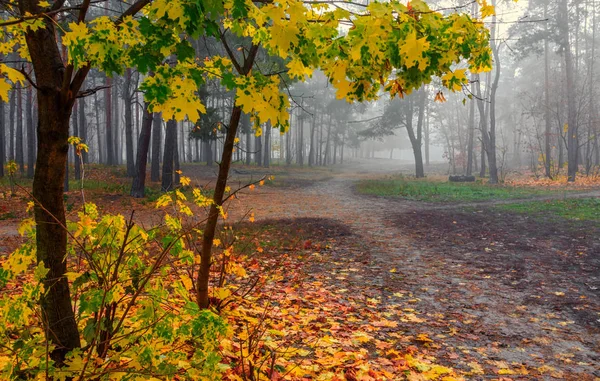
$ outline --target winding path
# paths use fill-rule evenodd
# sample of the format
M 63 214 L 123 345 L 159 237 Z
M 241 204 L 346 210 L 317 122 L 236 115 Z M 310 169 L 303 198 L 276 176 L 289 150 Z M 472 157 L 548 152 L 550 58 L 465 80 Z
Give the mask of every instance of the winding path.
M 552 379 L 597 380 L 600 375 L 600 244 L 598 238 L 588 237 L 580 243 L 578 232 L 552 237 L 536 236 L 537 225 L 523 216 L 510 215 L 513 221 L 503 221 L 497 226 L 486 221 L 496 219 L 486 207 L 504 202 L 488 202 L 446 205 L 428 204 L 404 200 L 357 195 L 353 190 L 354 178 L 343 173 L 305 188 L 287 189 L 266 187 L 241 195 L 242 203 L 256 208 L 256 219 L 292 219 L 305 217 L 331 219 L 349 226 L 362 246 L 362 256 L 369 261 L 362 269 L 365 273 L 354 273 L 356 285 L 363 286 L 366 297 L 378 293 L 384 297 L 394 293 L 403 294 L 422 321 L 416 326 L 412 324 L 399 328 L 410 333 L 431 332 L 437 336 L 431 353 L 455 368 L 471 373 L 474 379 L 481 379 L 473 363 L 482 364 L 485 374 L 493 374 L 507 366 L 522 369 L 511 379 Z M 461 210 L 466 206 L 482 206 L 484 215 L 472 215 Z M 599 191 L 583 194 L 570 194 L 566 197 L 598 197 Z M 535 199 L 564 198 L 561 194 L 557 197 L 539 197 Z M 531 370 L 537 371 L 537 376 L 527 377 Z M 563 244 L 574 239 L 575 244 Z

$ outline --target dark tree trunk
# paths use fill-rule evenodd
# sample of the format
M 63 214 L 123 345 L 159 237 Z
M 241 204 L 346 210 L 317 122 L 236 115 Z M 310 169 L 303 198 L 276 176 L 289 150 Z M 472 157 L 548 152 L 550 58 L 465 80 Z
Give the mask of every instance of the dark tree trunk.
M 71 109 L 74 101 L 73 96 L 80 90 L 77 83 L 63 89 L 65 70 L 55 39 L 54 23 L 46 20 L 45 27 L 35 31 L 27 30 L 26 39 L 38 87 L 46 90 L 37 93 L 38 115 L 38 155 L 33 184 L 33 195 L 38 203 L 35 207 L 37 258 L 49 271 L 44 279 L 45 291 L 41 298 L 42 320 L 45 324 L 48 339 L 56 348 L 49 354 L 58 366 L 63 366 L 66 353 L 80 346 L 79 334 L 73 311 L 68 281 L 65 275 L 67 268 L 66 253 L 67 237 L 63 193 L 65 170 L 67 164 L 69 121 Z M 37 8 L 27 3 L 27 8 Z
M 78 126 L 81 140 L 86 144 L 91 144 L 87 140 L 87 121 L 85 113 L 85 102 L 84 98 L 80 98 L 77 102 L 78 106 L 78 111 L 79 121 Z M 82 160 L 84 164 L 88 164 L 88 154 L 85 150 L 82 153 Z
M 161 136 L 161 132 L 162 124 L 161 115 L 156 112 L 153 116 L 152 139 L 152 146 L 151 169 L 151 181 L 156 182 L 160 181 L 160 158 Z
M 467 164 L 465 172 L 467 176 L 471 176 L 473 172 L 474 145 L 475 125 L 475 100 L 471 99 L 469 102 L 468 128 L 467 156 Z M 474 94 L 475 92 L 474 78 L 472 75 L 471 80 L 472 80 L 471 87 L 471 93 Z
M 263 161 L 263 165 L 266 169 L 270 167 L 271 145 L 271 129 L 272 129 L 270 121 L 268 121 L 265 125 L 265 132 L 264 130 L 265 137 L 264 156 Z
M 142 125 L 138 140 L 135 173 L 130 194 L 134 197 L 141 198 L 145 196 L 145 190 L 146 168 L 148 160 L 148 155 L 150 140 L 152 132 L 153 114 L 148 111 L 148 104 L 144 104 L 144 111 Z
M 213 241 L 219 216 L 219 208 L 223 203 L 223 198 L 227 184 L 235 140 L 242 112 L 240 106 L 234 106 L 231 115 L 224 142 L 222 155 L 214 191 L 213 200 L 204 229 L 203 234 L 201 254 L 201 261 L 196 281 L 196 291 L 197 303 L 200 308 L 206 309 L 209 305 L 209 292 L 210 270 L 212 258 L 212 253 Z M 252 68 L 258 49 L 258 45 L 253 45 L 250 49 L 249 53 L 239 74 L 247 76 Z
M 545 176 L 551 179 L 552 178 L 551 169 L 551 128 L 550 105 L 549 63 L 549 40 L 547 35 L 544 39 L 544 79 L 545 83 L 544 90 L 544 108 L 545 130 L 545 137 L 544 135 L 545 147 L 544 161 L 545 169 Z M 544 19 L 547 19 L 547 11 L 548 5 L 544 4 Z M 548 26 L 546 22 L 545 28 L 548 34 Z
M 164 149 L 162 172 L 162 183 L 161 188 L 163 192 L 166 192 L 172 190 L 174 185 L 174 163 L 177 135 L 177 123 L 174 119 L 167 122 Z
M 290 120 L 290 130 L 287 132 L 286 137 L 286 165 L 291 165 L 292 161 L 292 151 L 291 144 L 292 124 Z
M 31 86 L 28 86 L 26 93 L 26 115 L 27 137 L 27 178 L 33 178 L 34 174 L 35 160 L 35 130 L 33 122 L 33 91 Z
M 562 19 L 559 23 L 561 41 L 565 60 L 566 81 L 567 101 L 567 138 L 568 172 L 568 182 L 575 182 L 578 167 L 578 139 L 575 92 L 574 67 L 570 41 L 569 40 L 569 25 L 568 0 L 561 0 L 559 3 L 559 13 Z
M 125 124 L 126 157 L 127 172 L 127 176 L 132 177 L 136 175 L 134 159 L 133 136 L 132 98 L 133 96 L 131 93 L 131 83 L 132 71 L 129 67 L 126 71 L 122 92 L 123 92 Z
M 107 154 L 106 159 L 106 165 L 115 165 L 114 154 L 114 145 L 112 124 L 113 120 L 112 115 L 112 78 L 108 77 L 106 79 L 105 101 L 106 131 L 106 150 Z
M 22 93 L 22 89 L 19 85 L 16 90 L 17 94 L 17 99 L 16 120 L 17 124 L 16 129 L 16 148 L 15 146 L 16 161 L 19 166 L 19 170 L 21 174 L 25 174 L 24 163 L 24 148 L 23 139 L 24 135 L 23 126 L 23 116 Z
M 211 140 L 207 138 L 203 141 L 204 149 L 203 148 L 206 164 L 207 162 L 207 166 L 212 166 L 213 164 L 213 154 L 212 149 Z
M 255 161 L 258 167 L 262 166 L 262 135 L 260 136 L 255 137 L 255 153 L 254 151 L 255 157 Z
M 329 164 L 330 160 L 330 138 L 332 125 L 333 121 L 331 115 L 329 118 L 329 122 L 327 128 L 327 136 L 325 144 L 325 151 L 323 161 L 323 166 L 327 166 Z
M 5 121 L 6 123 L 5 115 L 5 111 L 4 102 L 0 101 L 0 178 L 4 177 L 4 170 L 6 154 L 5 151 Z
M 251 164 L 252 140 L 252 132 L 249 128 L 246 134 L 246 140 L 245 149 L 246 153 L 245 160 L 246 165 L 250 165 Z
M 310 146 L 308 156 L 308 163 L 309 167 L 313 167 L 315 160 L 315 130 L 316 126 L 314 117 L 313 117 L 310 129 Z
M 489 177 L 489 184 L 498 184 L 499 180 L 498 175 L 496 152 L 496 121 L 495 117 L 496 95 L 500 74 L 500 64 L 497 45 L 494 41 L 492 44 L 492 48 L 495 64 L 495 77 L 491 87 L 490 96 L 490 126 L 486 149 L 488 155 Z
M 100 117 L 100 113 L 98 109 L 99 105 L 98 97 L 98 93 L 94 93 L 94 106 L 91 108 L 97 111 L 93 113 L 95 115 L 96 127 L 96 134 L 98 149 L 98 163 L 105 163 L 105 153 L 103 149 L 103 145 L 101 133 Z M 93 83 L 95 87 L 95 80 L 94 78 Z
M 72 108 L 73 110 L 71 118 L 73 131 L 73 136 L 79 136 L 78 119 L 78 110 L 76 106 Z M 80 160 L 76 153 L 74 155 L 74 176 L 75 180 L 81 180 L 81 171 Z M 74 147 L 69 147 L 69 149 L 74 151 Z
M 413 117 L 414 111 L 413 100 L 409 99 L 409 104 L 407 109 L 406 122 L 406 127 L 413 151 L 415 162 L 415 175 L 417 178 L 421 178 L 425 177 L 422 152 L 422 130 L 424 115 L 425 93 L 422 89 L 419 92 L 419 112 L 417 124 L 416 133 L 413 127 Z
M 180 157 L 179 145 L 175 143 L 173 159 L 174 168 L 173 179 L 174 177 L 173 183 L 173 187 L 178 187 L 180 184 L 180 160 L 179 155 Z M 177 142 L 177 138 L 176 136 L 176 140 Z
M 112 125 L 113 149 L 113 165 L 122 165 L 122 130 L 120 124 L 119 100 L 117 88 L 119 87 L 118 78 L 117 76 L 112 83 L 113 87 L 112 88 L 111 99 L 112 105 L 111 112 L 113 120 Z
M 9 109 L 9 142 L 8 147 L 9 145 L 8 160 L 10 161 L 15 159 L 14 153 L 15 153 L 14 143 L 15 139 L 16 110 L 16 96 L 17 92 L 14 88 L 11 92 L 10 102 Z

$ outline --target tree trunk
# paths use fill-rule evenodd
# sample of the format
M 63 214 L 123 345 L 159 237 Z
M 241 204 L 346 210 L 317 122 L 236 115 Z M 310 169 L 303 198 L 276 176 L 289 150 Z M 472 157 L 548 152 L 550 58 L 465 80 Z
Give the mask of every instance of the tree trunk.
M 415 162 L 415 176 L 418 178 L 424 178 L 424 171 L 422 151 L 422 129 L 424 112 L 425 94 L 424 90 L 419 90 L 419 113 L 416 134 L 413 125 L 413 115 L 414 111 L 413 100 L 412 98 L 408 100 L 408 104 L 406 116 L 406 128 L 413 151 Z
M 255 139 L 255 151 L 254 153 L 255 157 L 255 161 L 258 167 L 262 166 L 262 135 L 260 136 L 256 136 Z
M 108 88 L 105 91 L 105 113 L 106 121 L 105 119 L 106 127 L 106 151 L 107 149 L 106 164 L 109 165 L 115 165 L 114 154 L 114 145 L 112 125 L 113 120 L 112 115 L 112 78 L 107 77 L 105 86 Z
M 73 131 L 73 136 L 79 136 L 78 119 L 78 110 L 76 106 L 73 109 L 71 118 Z M 74 153 L 74 176 L 75 180 L 81 180 L 81 169 L 79 157 Z M 69 149 L 74 151 L 74 147 L 69 147 Z
M 146 170 L 148 159 L 148 155 L 150 140 L 152 134 L 153 114 L 149 112 L 147 102 L 144 105 L 144 112 L 141 130 L 138 138 L 137 151 L 136 164 L 134 177 L 132 182 L 132 186 L 130 194 L 134 197 L 141 198 L 145 196 L 145 188 Z
M 469 102 L 468 130 L 467 155 L 467 163 L 465 175 L 471 176 L 473 171 L 474 143 L 475 127 L 475 100 L 471 99 Z M 475 94 L 474 76 L 471 76 L 472 83 L 471 84 L 471 93 Z
M 79 122 L 78 126 L 81 140 L 86 144 L 91 144 L 87 140 L 87 121 L 85 113 L 85 102 L 84 98 L 80 98 L 77 102 L 79 110 L 78 109 Z M 82 159 L 84 164 L 88 164 L 88 154 L 85 150 L 82 153 Z
M 133 128 L 132 105 L 132 99 L 133 95 L 131 89 L 132 70 L 129 67 L 126 72 L 122 90 L 124 103 L 125 129 L 126 153 L 127 177 L 134 177 L 136 174 L 136 170 L 134 161 L 133 146 Z M 146 155 L 147 153 L 147 147 L 146 149 Z
M 5 121 L 6 123 L 5 115 L 5 111 L 4 102 L 0 102 L 0 178 L 4 177 L 4 170 L 6 153 L 5 152 Z
M 19 170 L 21 174 L 24 174 L 24 148 L 23 139 L 24 135 L 23 126 L 22 87 L 19 85 L 16 90 L 17 94 L 17 98 L 16 121 L 17 122 L 16 129 L 16 145 L 15 147 L 16 161 L 19 166 Z
M 160 113 L 154 113 L 153 116 L 152 139 L 152 147 L 151 170 L 151 181 L 156 182 L 160 181 L 160 158 L 161 136 L 162 121 Z
M 26 115 L 27 137 L 27 178 L 33 178 L 34 174 L 35 158 L 35 130 L 33 122 L 33 91 L 31 86 L 28 86 L 26 93 Z
M 8 160 L 10 161 L 15 159 L 14 153 L 15 153 L 14 143 L 15 139 L 14 134 L 15 136 L 16 114 L 16 96 L 17 92 L 14 87 L 11 93 L 9 108 L 9 145 Z
M 545 152 L 544 156 L 545 174 L 546 178 L 552 178 L 551 169 L 551 121 L 550 110 L 549 67 L 549 46 L 548 35 L 544 39 L 544 78 L 545 82 L 544 91 L 544 100 L 545 138 Z M 544 19 L 547 19 L 547 11 L 548 5 L 544 4 Z M 545 29 L 547 35 L 548 33 L 548 26 L 546 22 Z
M 264 130 L 265 137 L 264 156 L 263 161 L 263 165 L 266 169 L 270 167 L 271 145 L 271 129 L 272 131 L 271 123 L 269 120 L 265 125 L 265 132 Z
M 246 165 L 250 165 L 251 163 L 252 139 L 252 131 L 249 126 L 247 126 L 246 141 L 245 149 L 246 153 L 246 159 L 245 161 Z M 248 118 L 248 116 L 244 115 L 243 117 L 244 119 Z
M 74 101 L 73 97 L 80 89 L 76 86 L 72 86 L 66 91 L 61 91 L 65 69 L 55 39 L 54 23 L 46 20 L 45 27 L 34 31 L 29 29 L 26 35 L 26 39 L 38 87 L 45 90 L 37 92 L 38 116 L 37 134 L 38 154 L 33 184 L 33 195 L 37 201 L 35 208 L 37 258 L 49 271 L 44 279 L 45 291 L 41 298 L 42 319 L 45 324 L 47 338 L 56 348 L 49 354 L 59 368 L 64 364 L 65 356 L 68 352 L 80 346 L 79 334 L 73 311 L 68 281 L 65 275 L 67 268 L 66 254 L 67 236 L 63 194 L 68 148 L 68 137 L 70 112 Z
M 174 185 L 174 161 L 177 136 L 177 122 L 174 120 L 168 120 L 166 128 L 166 132 L 164 148 L 162 172 L 162 180 L 161 191 L 166 192 L 172 190 Z
M 575 182 L 578 167 L 578 138 L 575 96 L 574 69 L 573 60 L 569 38 L 568 0 L 561 0 L 559 3 L 559 13 L 562 19 L 559 23 L 563 50 L 565 61 L 566 80 L 567 102 L 567 133 L 568 167 L 568 182 Z
M 203 141 L 204 149 L 203 149 L 207 166 L 212 166 L 213 162 L 213 156 L 210 139 L 207 138 L 207 139 Z
M 497 45 L 494 41 L 492 44 L 492 50 L 494 57 L 496 71 L 494 80 L 491 87 L 490 98 L 490 125 L 488 142 L 489 144 L 486 150 L 488 155 L 489 177 L 489 184 L 495 184 L 499 183 L 496 154 L 496 134 L 495 121 L 496 91 L 497 91 L 500 74 L 500 64 Z

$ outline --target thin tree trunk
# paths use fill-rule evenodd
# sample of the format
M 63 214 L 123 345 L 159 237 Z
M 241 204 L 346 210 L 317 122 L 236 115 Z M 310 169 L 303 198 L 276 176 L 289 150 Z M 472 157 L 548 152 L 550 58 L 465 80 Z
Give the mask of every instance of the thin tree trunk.
M 545 138 L 545 154 L 544 152 L 545 176 L 548 178 L 552 179 L 551 168 L 551 134 L 550 99 L 549 91 L 550 93 L 549 74 L 549 46 L 548 35 L 544 39 L 544 78 L 545 82 L 544 91 L 544 100 Z M 548 4 L 544 4 L 544 19 L 547 19 L 547 12 Z M 546 22 L 545 29 L 547 35 L 548 33 L 548 26 Z
M 262 166 L 262 135 L 260 136 L 256 136 L 255 139 L 255 151 L 254 153 L 255 157 L 255 161 L 258 167 Z
M 469 102 L 468 130 L 467 155 L 467 165 L 465 174 L 468 176 L 471 176 L 473 171 L 474 143 L 475 127 L 475 100 L 471 99 Z M 471 84 L 471 93 L 475 94 L 474 76 L 471 76 L 472 83 Z
M 136 174 L 136 170 L 134 161 L 133 136 L 132 98 L 133 96 L 131 89 L 132 70 L 128 68 L 125 74 L 122 91 L 124 103 L 125 129 L 126 153 L 127 177 L 134 177 Z
M 33 122 L 33 90 L 31 86 L 29 86 L 26 91 L 26 117 L 27 139 L 27 178 L 33 178 L 34 174 L 35 160 L 35 130 Z
M 5 125 L 6 123 L 4 102 L 0 102 L 0 178 L 4 177 L 4 169 L 6 156 L 5 147 L 5 134 L 6 130 Z
M 16 100 L 17 92 L 14 87 L 11 93 L 9 108 L 9 145 L 8 160 L 11 161 L 15 159 L 15 149 L 14 145 L 15 139 L 16 112 Z
M 492 46 L 492 50 L 495 62 L 495 77 L 491 87 L 490 98 L 490 121 L 489 140 L 488 138 L 489 146 L 487 147 L 489 171 L 489 184 L 495 184 L 499 183 L 496 154 L 496 121 L 495 117 L 496 95 L 500 74 L 500 64 L 497 44 L 493 41 Z
M 160 158 L 161 136 L 161 132 L 162 124 L 161 115 L 155 112 L 153 115 L 152 140 L 152 147 L 151 170 L 151 181 L 156 182 L 160 181 Z
M 265 132 L 264 130 L 265 137 L 264 156 L 263 161 L 263 165 L 265 168 L 269 168 L 270 164 L 271 148 L 271 129 L 272 129 L 270 121 L 266 121 L 268 122 L 265 125 Z
M 105 91 L 105 110 L 106 138 L 106 152 L 107 150 L 106 163 L 108 165 L 115 165 L 114 154 L 114 146 L 112 126 L 113 119 L 112 116 L 112 78 L 107 77 L 105 86 L 108 88 Z
M 81 140 L 86 144 L 91 144 L 87 140 L 87 121 L 85 113 L 85 101 L 83 97 L 77 100 L 78 108 L 79 124 L 78 124 L 80 135 Z M 84 150 L 82 153 L 82 160 L 84 164 L 88 164 L 88 153 Z
M 196 281 L 196 291 L 197 303 L 200 308 L 206 309 L 209 305 L 209 286 L 213 241 L 219 216 L 219 209 L 223 203 L 223 198 L 227 184 L 227 180 L 231 163 L 233 149 L 241 115 L 241 108 L 234 105 L 231 115 L 224 142 L 222 155 L 214 191 L 213 200 L 204 229 L 202 242 L 201 261 Z M 253 45 L 250 50 L 239 75 L 248 75 L 254 63 L 255 58 L 258 51 L 258 45 Z
M 567 138 L 568 160 L 568 182 L 575 182 L 578 167 L 578 138 L 575 94 L 574 71 L 573 59 L 569 37 L 568 0 L 561 0 L 559 3 L 559 13 L 562 19 L 559 23 L 564 57 L 565 59 L 566 82 L 567 100 Z
M 164 148 L 162 172 L 162 183 L 161 188 L 163 192 L 166 192 L 172 190 L 174 185 L 174 163 L 177 135 L 177 122 L 174 120 L 168 120 L 166 128 L 166 132 Z
M 130 194 L 134 197 L 141 198 L 145 196 L 145 188 L 146 170 L 148 159 L 148 155 L 150 140 L 152 134 L 153 114 L 149 112 L 147 102 L 144 106 L 144 111 L 141 129 L 138 139 L 136 161 L 135 174 L 132 182 L 132 186 Z
M 23 116 L 22 93 L 22 89 L 20 85 L 16 88 L 17 95 L 17 99 L 16 120 L 17 124 L 16 129 L 16 145 L 15 147 L 16 161 L 19 166 L 19 170 L 21 174 L 24 174 L 24 147 L 23 140 L 24 136 L 23 125 Z
M 73 136 L 79 136 L 78 119 L 78 110 L 76 105 L 75 105 L 72 112 L 71 119 L 73 132 Z M 76 154 L 74 156 L 74 176 L 75 180 L 81 180 L 81 170 L 80 161 Z M 74 152 L 74 147 L 69 147 L 69 150 Z

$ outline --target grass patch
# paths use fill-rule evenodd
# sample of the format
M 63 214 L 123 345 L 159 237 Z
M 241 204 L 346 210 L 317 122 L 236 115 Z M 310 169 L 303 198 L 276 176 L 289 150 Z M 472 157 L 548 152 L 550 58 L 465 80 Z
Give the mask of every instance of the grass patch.
M 508 211 L 539 216 L 548 217 L 549 214 L 571 220 L 582 221 L 590 221 L 600 223 L 600 199 L 596 198 L 582 198 L 578 199 L 551 200 L 547 201 L 533 201 L 521 203 L 508 204 L 495 206 L 497 209 Z
M 503 185 L 488 185 L 481 182 L 467 183 L 452 183 L 447 181 L 424 179 L 416 179 L 402 176 L 400 177 L 377 180 L 364 180 L 359 182 L 356 187 L 358 193 L 382 196 L 397 196 L 412 200 L 432 202 L 452 202 L 459 201 L 463 202 L 493 200 L 499 200 L 524 198 L 542 195 L 555 194 L 553 190 L 509 186 Z

